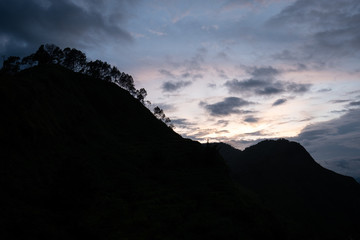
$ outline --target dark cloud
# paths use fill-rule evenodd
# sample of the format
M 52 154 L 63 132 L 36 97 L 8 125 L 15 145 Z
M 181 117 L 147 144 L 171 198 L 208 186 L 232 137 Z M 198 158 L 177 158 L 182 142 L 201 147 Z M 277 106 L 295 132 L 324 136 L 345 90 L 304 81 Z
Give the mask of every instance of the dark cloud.
M 163 75 L 170 78 L 174 78 L 175 80 L 176 77 L 173 73 L 169 71 L 164 69 L 160 69 L 159 72 Z
M 190 127 L 196 125 L 193 123 L 189 122 L 189 120 L 187 119 L 182 118 L 180 119 L 171 119 L 171 123 L 175 125 L 176 128 L 188 129 Z
M 351 102 L 350 101 L 349 106 L 353 107 L 356 106 L 360 106 L 360 101 L 353 101 L 355 102 Z
M 311 86 L 310 84 L 301 84 L 289 82 L 281 81 L 276 79 L 278 75 L 279 75 L 283 72 L 270 66 L 268 67 L 257 67 L 247 68 L 247 72 L 251 75 L 251 78 L 243 80 L 239 80 L 235 79 L 226 81 L 224 85 L 228 89 L 229 93 L 239 93 L 261 95 L 274 95 L 286 92 L 298 94 L 308 92 Z
M 349 100 L 339 99 L 335 100 L 332 100 L 331 103 L 342 103 L 349 102 Z
M 15 54 L 21 56 L 29 54 L 38 48 L 40 44 L 47 43 L 53 43 L 63 47 L 79 47 L 87 45 L 96 45 L 99 39 L 103 42 L 108 40 L 128 42 L 132 41 L 132 37 L 122 26 L 126 18 L 124 9 L 129 1 L 113 1 L 113 11 L 106 11 L 105 6 L 102 1 L 81 1 L 59 0 L 2 0 L 0 3 L 0 52 L 2 55 Z
M 226 0 L 222 7 L 222 10 L 227 10 L 225 11 L 233 10 L 237 8 L 252 7 L 257 7 L 263 5 L 261 4 L 269 3 L 269 0 L 251 0 L 253 1 L 245 0 Z
M 319 0 L 315 1 L 303 0 L 297 0 L 274 17 L 268 23 L 273 28 L 281 30 L 292 29 L 297 29 L 300 34 L 307 36 L 307 39 L 300 50 L 302 54 L 291 52 L 286 50 L 277 57 L 289 60 L 297 60 L 301 58 L 304 60 L 314 59 L 320 61 L 329 61 L 336 60 L 345 56 L 354 56 L 360 52 L 360 6 L 358 0 L 345 0 L 341 1 L 333 0 Z
M 305 84 L 289 83 L 285 83 L 286 89 L 288 92 L 299 93 L 304 93 L 308 91 L 309 91 L 309 90 L 311 86 L 311 84 Z
M 186 87 L 192 84 L 192 82 L 190 81 L 179 81 L 173 82 L 167 81 L 163 83 L 162 87 L 163 91 L 168 92 L 173 92 L 185 87 Z
M 191 74 L 187 72 L 185 73 L 184 73 L 180 76 L 183 78 L 188 78 L 192 75 Z
M 270 66 L 266 67 L 256 67 L 250 68 L 247 70 L 249 74 L 250 74 L 255 78 L 268 79 L 272 79 L 281 73 L 281 71 Z
M 283 104 L 288 100 L 286 99 L 278 99 L 271 105 L 273 106 L 277 106 Z
M 204 70 L 203 65 L 203 64 L 205 61 L 205 56 L 206 56 L 208 51 L 207 50 L 206 48 L 199 48 L 194 56 L 190 59 L 185 61 L 184 63 L 185 67 L 188 72 L 197 72 L 202 71 Z
M 249 102 L 243 99 L 235 97 L 228 97 L 223 100 L 223 101 L 212 104 L 208 104 L 205 102 L 200 102 L 200 106 L 204 107 L 211 115 L 216 116 L 225 116 L 233 114 L 244 114 L 249 113 L 252 111 L 248 111 L 239 109 L 240 107 L 247 106 L 253 104 L 252 102 Z
M 221 127 L 226 127 L 229 123 L 229 121 L 225 120 L 219 120 L 218 119 L 217 124 L 223 126 Z
M 279 87 L 268 86 L 270 87 L 266 87 L 262 89 L 256 89 L 255 92 L 256 93 L 259 95 L 271 95 L 278 94 L 284 92 L 284 89 Z
M 228 89 L 229 93 L 248 93 L 246 94 L 253 93 L 259 95 L 274 95 L 285 92 L 294 93 L 304 93 L 310 90 L 311 84 L 302 84 L 292 83 L 281 81 L 273 81 L 269 80 L 267 81 L 263 80 L 251 79 L 240 81 L 236 79 L 228 81 L 224 84 Z
M 229 78 L 225 72 L 224 70 L 220 69 L 215 69 L 219 77 L 223 79 L 229 79 Z
M 319 90 L 316 92 L 324 93 L 325 92 L 329 92 L 333 90 L 330 88 L 324 88 Z
M 207 86 L 210 88 L 211 88 L 215 89 L 217 86 L 217 85 L 213 83 L 209 83 Z
M 234 80 L 227 81 L 225 84 L 226 87 L 228 87 L 229 91 L 234 93 L 243 91 L 247 89 L 261 87 L 268 85 L 269 83 L 265 81 L 261 80 L 253 79 L 249 79 L 241 81 L 240 81 L 236 79 L 232 79 Z
M 360 121 L 359 123 L 360 115 L 360 109 L 356 108 L 347 111 L 347 113 L 336 119 L 307 126 L 307 127 L 302 130 L 298 137 L 292 139 L 299 142 L 311 153 L 315 160 L 325 167 L 326 167 L 340 173 L 350 175 L 356 177 L 360 177 L 360 168 L 353 168 L 349 166 L 355 166 L 350 163 L 348 168 L 344 168 L 346 161 L 350 161 L 359 157 L 360 155 Z M 342 167 L 338 166 L 339 162 L 342 162 Z
M 259 121 L 259 118 L 257 118 L 253 116 L 246 116 L 248 117 L 244 118 L 244 121 L 250 123 L 255 123 Z

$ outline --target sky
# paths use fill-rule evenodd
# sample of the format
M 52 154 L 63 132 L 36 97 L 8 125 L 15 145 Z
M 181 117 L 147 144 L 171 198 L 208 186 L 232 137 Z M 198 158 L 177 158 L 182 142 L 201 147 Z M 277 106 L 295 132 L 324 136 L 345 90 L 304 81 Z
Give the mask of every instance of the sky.
M 175 131 L 185 137 L 204 142 L 226 142 L 241 150 L 263 139 L 285 138 L 300 142 L 322 166 L 340 173 L 360 178 L 360 1 L 354 0 L 185 0 L 0 0 L 0 55 L 5 57 L 12 55 L 23 57 L 36 51 L 41 44 L 52 43 L 64 48 L 69 47 L 76 48 L 84 52 L 90 60 L 100 59 L 118 67 L 122 71 L 133 76 L 137 88 L 144 87 L 148 93 L 147 99 L 153 103 L 150 108 L 160 106 L 176 127 Z

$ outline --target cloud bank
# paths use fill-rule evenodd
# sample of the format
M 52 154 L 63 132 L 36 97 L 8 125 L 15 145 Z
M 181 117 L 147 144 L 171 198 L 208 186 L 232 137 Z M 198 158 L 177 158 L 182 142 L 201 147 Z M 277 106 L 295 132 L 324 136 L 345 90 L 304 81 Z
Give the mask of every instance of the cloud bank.
M 227 116 L 233 114 L 243 114 L 250 113 L 253 111 L 238 109 L 241 107 L 247 106 L 253 104 L 255 104 L 254 103 L 247 101 L 241 98 L 235 97 L 228 97 L 221 101 L 213 104 L 209 104 L 205 102 L 200 102 L 200 106 L 201 106 L 209 113 L 214 116 Z

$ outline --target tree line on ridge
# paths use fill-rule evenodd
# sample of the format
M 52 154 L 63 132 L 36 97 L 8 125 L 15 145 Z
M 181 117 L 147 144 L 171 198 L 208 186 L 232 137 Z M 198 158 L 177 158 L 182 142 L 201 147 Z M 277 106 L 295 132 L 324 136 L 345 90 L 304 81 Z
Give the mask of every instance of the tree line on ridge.
M 78 72 L 102 80 L 113 83 L 129 92 L 132 96 L 138 100 L 144 105 L 151 105 L 151 101 L 145 101 L 145 97 L 147 96 L 147 92 L 144 88 L 136 89 L 133 78 L 131 75 L 121 72 L 118 68 L 100 60 L 88 61 L 86 55 L 78 49 L 68 47 L 63 49 L 53 44 L 46 44 L 40 46 L 36 52 L 28 56 L 21 58 L 17 56 L 11 56 L 3 60 L 3 66 L 0 73 L 5 74 L 14 74 L 24 69 L 39 65 L 53 64 L 62 66 L 75 72 Z M 157 106 L 153 109 L 153 114 L 159 119 L 172 128 L 174 128 L 174 124 L 171 124 L 171 120 L 167 117 L 162 109 Z

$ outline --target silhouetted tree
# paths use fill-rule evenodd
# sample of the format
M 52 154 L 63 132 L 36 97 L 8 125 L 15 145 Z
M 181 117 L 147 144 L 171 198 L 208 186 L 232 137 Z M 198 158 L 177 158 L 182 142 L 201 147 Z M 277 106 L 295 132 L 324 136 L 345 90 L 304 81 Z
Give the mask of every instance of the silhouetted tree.
M 171 122 L 170 118 L 166 117 L 165 113 L 164 113 L 163 109 L 159 108 L 161 107 L 156 106 L 153 110 L 153 114 L 160 120 L 162 121 L 171 128 L 172 128 L 173 130 L 174 126 Z
M 37 51 L 33 56 L 33 60 L 38 62 L 39 65 L 47 64 L 51 64 L 52 63 L 52 59 L 50 55 L 45 48 L 45 45 L 41 45 Z
M 3 65 L 3 69 L 2 67 L 1 72 L 9 74 L 12 74 L 18 72 L 20 69 L 20 58 L 16 56 L 11 56 L 4 60 Z
M 107 62 L 103 62 L 99 60 L 95 60 L 97 61 L 91 61 L 87 63 L 85 72 L 87 75 L 107 81 L 111 82 L 111 64 L 110 66 Z
M 127 74 L 123 72 L 124 73 L 121 73 L 119 80 L 119 85 L 130 92 L 133 95 L 135 92 L 134 80 L 133 80 L 132 76 Z
M 53 44 L 46 44 L 44 47 L 44 49 L 48 54 L 50 57 L 50 63 L 55 64 L 61 64 L 64 60 L 64 52 L 57 46 Z
M 86 55 L 82 52 L 76 49 L 72 48 L 73 49 L 67 48 L 65 48 L 63 52 L 64 52 L 64 59 L 62 63 L 63 66 L 76 72 L 82 72 L 85 70 L 87 63 L 86 59 Z
M 143 88 L 139 89 L 141 90 L 136 90 L 136 97 L 140 102 L 144 104 L 144 100 L 147 95 L 147 91 Z
M 31 55 L 24 57 L 21 62 L 22 67 L 25 68 L 32 67 L 37 64 L 37 62 L 34 58 L 34 55 L 36 54 L 31 54 Z
M 23 69 L 37 65 L 52 64 L 59 64 L 73 71 L 83 73 L 92 77 L 115 83 L 119 86 L 126 90 L 143 104 L 152 104 L 148 101 L 144 101 L 147 94 L 146 90 L 142 87 L 139 91 L 135 88 L 134 81 L 131 75 L 121 72 L 118 68 L 100 60 L 98 60 L 87 62 L 86 55 L 82 52 L 74 48 L 68 48 L 62 49 L 53 44 L 46 44 L 40 46 L 36 52 L 30 55 L 25 57 L 20 61 L 20 58 L 12 56 L 5 60 L 1 72 L 13 73 L 17 72 L 21 69 Z M 165 121 L 165 116 L 161 120 L 167 123 L 171 121 Z
M 119 83 L 120 75 L 121 77 L 121 72 L 114 66 L 113 66 L 110 72 L 111 77 L 113 82 L 118 84 Z

